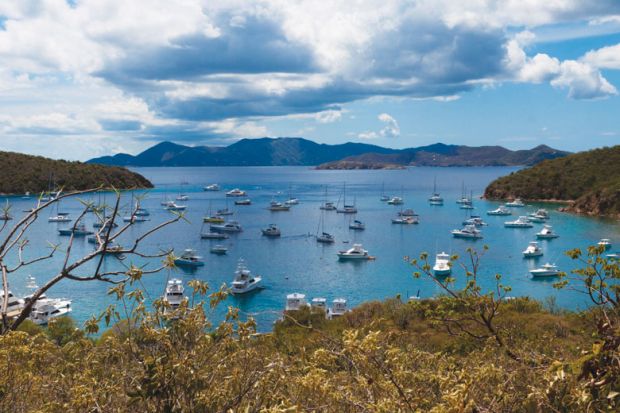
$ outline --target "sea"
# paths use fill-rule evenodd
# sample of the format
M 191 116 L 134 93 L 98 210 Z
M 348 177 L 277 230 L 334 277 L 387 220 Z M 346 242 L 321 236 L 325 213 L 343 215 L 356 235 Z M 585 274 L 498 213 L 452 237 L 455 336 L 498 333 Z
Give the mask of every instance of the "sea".
M 124 245 L 172 217 L 160 204 L 185 193 L 190 199 L 179 203 L 188 206 L 183 220 L 154 233 L 142 242 L 140 252 L 154 254 L 173 249 L 179 255 L 186 248 L 193 248 L 204 258 L 205 266 L 192 270 L 177 269 L 145 275 L 137 286 L 145 291 L 148 303 L 163 294 L 168 278 L 179 278 L 185 283 L 193 279 L 204 280 L 215 290 L 232 281 L 239 259 L 243 259 L 253 274 L 262 276 L 264 288 L 246 295 L 228 297 L 223 305 L 207 312 L 215 322 L 223 319 L 227 305 L 239 308 L 242 316 L 256 318 L 259 331 L 269 331 L 284 309 L 287 293 L 304 293 L 308 301 L 315 297 L 327 298 L 328 304 L 335 298 L 345 298 L 350 308 L 367 301 L 399 296 L 404 300 L 411 296 L 434 297 L 443 291 L 428 277 L 414 278 L 415 268 L 407 261 L 427 251 L 432 266 L 435 254 L 445 252 L 459 255 L 467 264 L 467 249 L 472 248 L 482 253 L 485 245 L 489 247 L 480 260 L 479 280 L 484 290 L 494 290 L 496 274 L 501 274 L 503 283 L 512 287 L 511 296 L 528 296 L 541 301 L 550 300 L 562 309 L 579 310 L 589 306 L 588 297 L 576 288 L 555 289 L 553 285 L 558 279 L 533 279 L 528 271 L 547 262 L 556 263 L 561 270 L 569 273 L 579 265 L 565 255 L 566 250 L 594 245 L 602 238 L 610 238 L 614 247 L 620 245 L 620 223 L 616 220 L 587 217 L 558 212 L 559 204 L 532 204 L 514 211 L 513 217 L 487 216 L 485 211 L 497 208 L 501 203 L 479 199 L 487 185 L 496 178 L 517 171 L 516 167 L 414 167 L 402 170 L 315 170 L 310 167 L 215 167 L 131 168 L 153 182 L 155 189 L 122 193 L 122 215 L 126 215 L 138 196 L 142 207 L 150 211 L 150 221 L 134 224 L 119 242 Z M 56 275 L 63 266 L 68 238 L 58 235 L 58 229 L 72 224 L 48 223 L 48 217 L 61 210 L 75 219 L 83 208 L 83 201 L 112 204 L 115 194 L 108 192 L 69 199 L 41 214 L 40 218 L 27 231 L 23 256 L 26 261 L 49 254 L 54 245 L 57 249 L 53 257 L 22 268 L 9 275 L 10 288 L 17 295 L 28 295 L 27 278 L 31 274 L 40 285 Z M 80 325 L 91 316 L 99 314 L 116 299 L 107 293 L 111 285 L 100 281 L 84 282 L 64 280 L 48 291 L 48 296 L 72 299 L 72 315 Z M 529 229 L 507 229 L 502 224 L 543 207 L 550 211 L 549 223 L 561 237 L 540 243 L 545 255 L 537 259 L 523 259 L 522 252 L 543 225 L 538 223 Z M 239 222 L 244 230 L 224 241 L 200 239 L 200 232 L 209 230 L 202 221 L 204 216 L 225 206 L 235 211 L 229 218 Z M 150 271 L 161 266 L 161 259 L 129 256 L 122 259 L 110 255 L 104 260 L 103 270 L 119 272 L 133 264 Z M 482 227 L 483 239 L 474 241 L 453 238 L 451 230 L 462 228 L 462 222 L 472 214 L 481 215 L 489 225 Z M 349 230 L 351 215 L 320 211 L 319 206 L 327 200 L 342 205 L 346 188 L 346 203 L 355 203 L 359 211 L 355 218 L 365 222 L 365 231 Z M 14 218 L 0 234 L 5 234 L 37 199 L 16 196 L 5 199 Z M 360 243 L 376 260 L 357 262 L 340 262 L 336 254 L 340 250 L 351 248 L 354 243 Z M 402 208 L 412 208 L 419 216 L 419 225 L 398 225 L 390 223 Z M 77 238 L 69 253 L 69 263 L 87 254 L 94 248 L 85 238 Z M 267 209 L 271 200 L 284 201 L 290 197 L 298 198 L 300 203 L 287 212 L 271 212 Z M 225 198 L 225 192 L 234 188 L 245 190 L 252 202 L 250 206 L 234 206 L 234 198 Z M 324 230 L 335 235 L 336 243 L 329 245 L 316 243 L 315 236 L 320 226 L 322 213 Z M 463 187 L 466 195 L 473 194 L 475 210 L 461 210 L 456 202 L 463 194 Z M 262 236 L 261 229 L 276 223 L 283 235 L 273 239 Z M 382 194 L 403 197 L 404 206 L 391 206 L 380 200 Z M 428 200 L 435 186 L 444 199 L 444 206 L 430 206 Z M 227 246 L 228 254 L 220 256 L 211 254 L 209 249 L 216 244 Z M 464 270 L 457 265 L 452 273 L 460 287 L 465 280 Z M 97 262 L 92 262 L 75 273 L 82 276 L 92 274 Z M 217 192 L 203 192 L 204 185 L 218 183 L 223 190 Z M 84 222 L 92 230 L 95 214 L 85 214 Z M 8 256 L 13 265 L 17 263 L 17 253 Z

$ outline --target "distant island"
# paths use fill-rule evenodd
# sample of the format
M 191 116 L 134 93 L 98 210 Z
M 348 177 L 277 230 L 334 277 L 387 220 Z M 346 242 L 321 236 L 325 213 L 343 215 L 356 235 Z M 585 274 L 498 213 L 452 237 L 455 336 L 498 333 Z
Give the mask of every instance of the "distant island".
M 0 163 L 2 167 L 2 174 L 0 174 L 0 194 L 23 194 L 27 192 L 36 193 L 44 192 L 61 188 L 66 191 L 81 190 L 95 188 L 100 186 L 113 187 L 120 189 L 149 188 L 153 187 L 151 182 L 139 174 L 128 170 L 124 168 L 48 159 L 43 157 L 10 152 L 0 152 Z
M 530 168 L 524 169 L 493 181 L 486 189 L 484 196 L 489 199 L 511 199 L 517 197 L 528 200 L 559 201 L 565 201 L 569 203 L 563 210 L 582 214 L 602 216 L 620 216 L 620 146 L 602 148 L 574 154 L 558 159 L 544 161 Z
M 193 147 L 167 142 L 160 143 L 137 155 L 119 154 L 92 159 L 86 162 L 106 165 L 155 167 L 168 166 L 317 166 L 317 169 L 400 169 L 410 165 L 429 166 L 487 166 L 532 165 L 543 160 L 564 156 L 568 153 L 542 145 L 530 150 L 513 151 L 499 146 L 468 147 L 468 146 L 437 144 L 415 148 L 395 149 L 360 143 L 348 143 L 335 145 L 319 144 L 305 138 L 275 138 L 244 139 L 225 147 L 197 146 Z

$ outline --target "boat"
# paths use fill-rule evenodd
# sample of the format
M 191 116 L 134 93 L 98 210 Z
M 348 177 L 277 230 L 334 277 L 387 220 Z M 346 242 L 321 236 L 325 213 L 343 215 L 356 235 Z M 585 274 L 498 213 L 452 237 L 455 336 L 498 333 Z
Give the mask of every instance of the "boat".
M 557 238 L 560 236 L 559 235 L 553 232 L 552 227 L 551 225 L 544 225 L 541 231 L 536 234 L 537 238 L 540 239 L 550 239 Z
M 336 254 L 340 260 L 369 260 L 374 258 L 369 255 L 367 250 L 363 249 L 362 244 L 356 244 L 353 244 L 353 247 L 347 250 L 340 251 Z
M 225 221 L 226 220 L 222 217 L 217 215 L 211 215 L 203 217 L 203 222 L 208 223 L 224 223 Z
M 321 297 L 316 297 L 311 300 L 311 309 L 314 311 L 322 311 L 326 313 L 327 315 L 327 308 L 326 304 L 327 300 L 325 298 Z
M 462 209 L 466 210 L 470 210 L 475 209 L 475 208 L 471 202 L 471 201 L 466 202 L 468 203 L 461 203 L 459 208 Z
M 67 215 L 54 215 L 56 216 L 51 216 L 48 218 L 48 222 L 55 222 L 59 223 L 66 222 L 70 222 L 73 220 Z
M 332 211 L 337 210 L 337 208 L 334 204 L 333 202 L 324 202 L 320 207 L 321 210 Z
M 507 206 L 505 207 L 509 207 L 516 208 L 525 207 L 525 205 L 520 198 L 517 198 L 512 201 L 505 204 Z
M 343 204 L 342 208 L 338 209 L 337 207 L 337 213 L 352 214 L 354 214 L 358 212 L 358 211 L 355 204 L 355 199 L 353 204 L 347 204 L 346 199 L 346 182 L 343 186 Z
M 481 217 L 476 215 L 472 215 L 471 217 L 463 221 L 463 225 L 467 225 L 484 226 L 488 225 L 487 223 L 483 221 Z
M 42 294 L 35 302 L 32 307 L 29 317 L 29 319 L 38 325 L 47 325 L 51 319 L 57 318 L 66 315 L 72 311 L 71 306 L 71 300 L 63 299 L 49 298 Z M 31 301 L 31 296 L 25 297 L 25 302 Z
M 239 189 L 240 188 L 235 188 L 235 189 L 228 191 L 226 194 L 227 197 L 243 197 L 247 196 L 247 193 L 246 192 Z
M 542 223 L 546 222 L 546 218 L 543 217 L 535 214 L 529 214 L 527 217 L 530 222 L 535 223 Z
M 111 227 L 114 228 L 118 227 L 117 223 L 113 221 L 113 217 L 109 216 L 106 216 L 104 221 L 100 220 L 94 223 L 93 224 L 93 228 L 97 229 L 99 228 L 103 228 L 107 229 Z
M 343 298 L 337 298 L 332 301 L 332 305 L 329 309 L 327 315 L 327 319 L 331 319 L 342 316 L 348 311 L 347 306 L 347 300 Z
M 505 205 L 501 205 L 496 209 L 487 211 L 487 215 L 496 216 L 507 216 L 512 215 L 512 213 Z
M 92 235 L 94 232 L 86 229 L 86 228 L 85 224 L 81 223 L 80 223 L 70 228 L 60 229 L 58 230 L 59 234 L 60 235 L 65 236 L 69 236 L 73 235 L 75 237 L 79 237 L 83 236 Z
M 400 205 L 404 204 L 404 202 L 402 198 L 397 196 L 395 196 L 393 197 L 387 201 L 387 204 L 392 205 Z
M 523 252 L 523 255 L 525 258 L 538 257 L 543 255 L 543 252 L 536 241 L 531 241 L 528 246 Z
M 316 241 L 320 243 L 326 243 L 328 244 L 336 242 L 334 236 L 326 232 L 322 232 L 321 234 L 317 234 L 316 237 Z
M 286 302 L 285 311 L 296 311 L 308 306 L 305 298 L 305 294 L 299 293 L 294 293 L 286 295 Z
M 404 216 L 400 217 L 391 219 L 392 224 L 399 224 L 406 225 L 415 224 L 419 224 L 419 218 L 416 216 Z
M 229 216 L 234 214 L 234 212 L 227 207 L 226 207 L 222 209 L 218 209 L 216 212 L 216 215 L 223 216 Z
M 180 201 L 188 201 L 190 199 L 188 195 L 184 194 L 181 194 L 175 198 L 177 199 L 175 200 Z
M 139 222 L 145 222 L 150 220 L 151 219 L 146 216 L 142 216 L 136 215 L 135 214 L 131 216 L 124 216 L 123 219 L 124 222 L 136 223 Z
M 289 211 L 291 207 L 287 204 L 275 201 L 271 201 L 270 206 L 269 204 L 268 210 L 273 212 L 282 211 Z
M 203 188 L 204 191 L 220 191 L 220 186 L 217 184 L 211 184 L 204 187 Z
M 270 224 L 267 228 L 261 229 L 262 235 L 270 237 L 279 237 L 281 236 L 281 232 L 279 228 L 274 224 Z
M 134 212 L 133 215 L 138 216 L 150 216 L 150 212 L 146 209 L 138 207 L 137 207 Z
M 436 255 L 435 263 L 433 267 L 433 272 L 435 276 L 446 276 L 450 274 L 452 269 L 450 263 L 450 255 L 444 252 L 442 252 Z
M 557 276 L 561 273 L 560 272 L 555 264 L 546 263 L 542 267 L 534 269 L 529 271 L 532 276 L 535 277 L 548 277 Z
M 169 280 L 168 280 L 163 298 L 163 301 L 169 305 L 172 310 L 175 310 L 179 308 L 185 298 L 184 295 L 184 287 L 182 281 L 179 279 L 174 278 Z
M 357 220 L 353 220 L 349 225 L 349 229 L 356 230 L 363 230 L 365 229 L 365 225 L 363 222 L 356 219 Z
M 513 221 L 506 221 L 503 225 L 507 228 L 529 228 L 533 227 L 533 225 L 529 220 L 527 216 L 519 216 L 517 220 Z
M 174 265 L 180 266 L 195 267 L 204 266 L 204 262 L 202 259 L 202 257 L 197 255 L 195 250 L 191 249 L 185 249 L 180 257 L 174 259 Z
M 466 225 L 460 230 L 456 229 L 451 232 L 454 238 L 476 239 L 480 239 L 483 238 L 481 231 L 477 229 L 475 225 Z
M 532 216 L 539 217 L 546 220 L 551 219 L 547 210 L 543 208 L 539 208 L 541 209 L 537 209 L 537 211 L 529 215 Z
M 298 198 L 292 196 L 292 189 L 290 185 L 289 188 L 289 197 L 287 201 L 285 201 L 285 204 L 290 205 L 298 205 L 299 203 L 299 202 Z
M 242 228 L 240 224 L 236 221 L 228 221 L 228 222 L 218 225 L 211 225 L 210 227 L 211 231 L 216 232 L 236 233 L 242 231 Z
M 610 249 L 612 245 L 611 242 L 611 240 L 606 238 L 604 238 L 600 240 L 597 245 L 600 247 L 602 247 L 606 250 Z
M 184 205 L 179 205 L 177 204 L 173 201 L 166 201 L 164 209 L 170 211 L 183 211 L 188 207 Z
M 606 254 L 606 258 L 610 260 L 616 261 L 620 260 L 620 253 L 616 253 L 618 252 L 614 253 Z
M 235 206 L 236 205 L 242 206 L 246 206 L 251 205 L 251 201 L 249 198 L 247 199 L 238 200 L 234 201 Z
M 466 195 L 466 191 L 464 181 L 462 181 L 462 194 L 460 198 L 455 202 L 458 204 L 463 204 L 470 203 L 471 201 Z
M 436 188 L 436 177 L 434 180 L 434 184 L 433 193 L 429 199 L 428 198 L 430 205 L 440 206 L 443 205 L 444 201 L 443 199 L 437 191 Z
M 210 253 L 217 255 L 223 255 L 227 254 L 228 250 L 228 248 L 222 245 L 218 245 L 220 244 L 214 246 L 210 249 Z
M 389 196 L 385 194 L 385 185 L 386 184 L 382 183 L 382 189 L 380 199 L 381 202 L 387 202 L 390 198 Z
M 24 299 L 19 298 L 16 296 L 9 290 L 8 293 L 7 314 L 9 317 L 16 316 L 23 308 L 25 303 Z M 4 303 L 4 290 L 0 288 L 0 303 Z
M 400 216 L 409 217 L 417 216 L 413 209 L 406 209 L 398 212 L 399 217 Z
M 201 234 L 201 238 L 204 239 L 215 239 L 219 240 L 224 239 L 228 239 L 229 237 L 228 235 L 223 233 L 217 232 L 202 232 Z
M 258 276 L 253 276 L 245 264 L 244 260 L 240 259 L 238 263 L 237 268 L 235 272 L 235 276 L 231 284 L 231 294 L 242 294 L 250 292 L 260 287 L 262 279 L 262 277 Z

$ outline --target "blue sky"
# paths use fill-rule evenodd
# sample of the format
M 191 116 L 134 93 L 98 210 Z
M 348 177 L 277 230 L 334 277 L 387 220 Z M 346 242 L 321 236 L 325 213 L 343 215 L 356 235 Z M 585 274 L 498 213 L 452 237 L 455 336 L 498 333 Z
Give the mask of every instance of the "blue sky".
M 78 160 L 119 152 L 136 153 L 164 139 L 190 145 L 227 145 L 239 139 L 269 136 L 301 136 L 323 143 L 362 142 L 401 148 L 440 142 L 473 145 L 502 145 L 513 149 L 528 148 L 541 144 L 574 151 L 620 143 L 620 2 L 616 0 L 558 0 L 551 2 L 529 1 L 374 0 L 317 2 L 308 0 L 213 1 L 115 0 L 3 0 L 0 4 L 0 149 Z

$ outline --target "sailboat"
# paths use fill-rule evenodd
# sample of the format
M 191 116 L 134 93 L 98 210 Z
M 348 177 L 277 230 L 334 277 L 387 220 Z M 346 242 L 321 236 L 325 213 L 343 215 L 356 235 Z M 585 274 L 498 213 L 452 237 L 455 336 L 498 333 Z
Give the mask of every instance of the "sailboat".
M 330 244 L 335 242 L 334 236 L 329 233 L 325 232 L 324 225 L 324 213 L 325 212 L 321 211 L 319 224 L 317 228 L 316 239 L 317 242 Z
M 473 202 L 473 191 L 470 191 L 470 196 L 468 199 L 467 197 L 460 199 L 462 200 L 457 201 L 460 205 L 460 209 L 474 209 Z
M 68 214 L 64 212 L 60 212 L 59 209 L 60 200 L 58 200 L 56 204 L 56 214 L 48 218 L 48 222 L 69 222 L 72 220 L 68 215 Z
M 346 200 L 346 183 L 344 183 L 343 190 L 343 206 L 341 209 L 337 209 L 337 213 L 354 214 L 358 212 L 356 207 L 355 204 L 355 199 L 353 204 L 351 205 L 347 205 Z
M 385 194 L 385 185 L 386 184 L 382 183 L 382 190 L 380 200 L 382 202 L 387 202 L 390 198 L 389 196 Z
M 285 201 L 285 204 L 288 205 L 297 205 L 299 204 L 299 200 L 296 198 L 292 196 L 292 187 L 293 186 L 289 185 L 289 197 L 287 201 Z
M 435 205 L 439 206 L 443 205 L 444 200 L 443 199 L 437 191 L 436 186 L 436 176 L 434 180 L 434 185 L 433 194 L 429 199 L 429 200 L 430 205 Z
M 465 189 L 464 180 L 462 183 L 462 193 L 461 198 L 456 201 L 457 204 L 466 204 L 470 202 L 471 201 L 467 198 Z
M 331 202 L 327 201 L 327 186 L 325 186 L 325 190 L 324 201 L 322 205 L 320 207 L 321 210 L 332 211 L 337 210 L 337 207 L 335 206 L 333 202 Z

